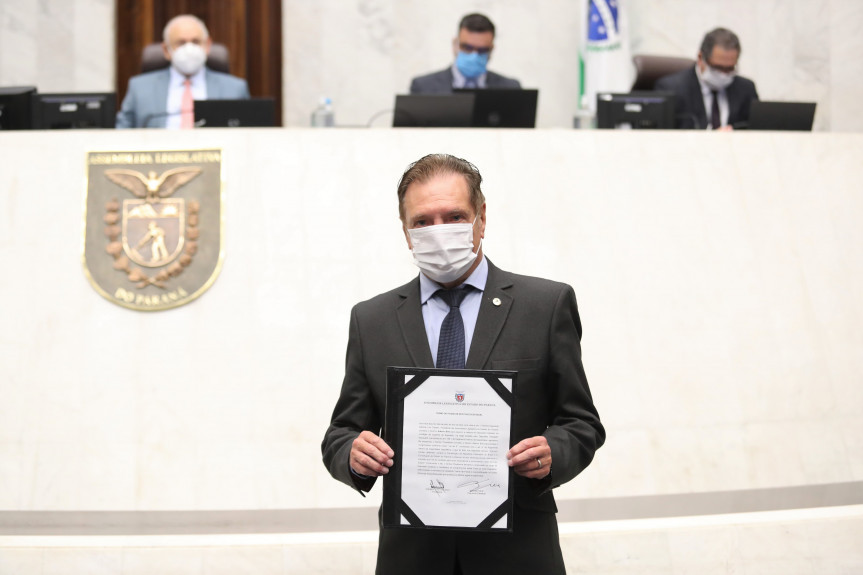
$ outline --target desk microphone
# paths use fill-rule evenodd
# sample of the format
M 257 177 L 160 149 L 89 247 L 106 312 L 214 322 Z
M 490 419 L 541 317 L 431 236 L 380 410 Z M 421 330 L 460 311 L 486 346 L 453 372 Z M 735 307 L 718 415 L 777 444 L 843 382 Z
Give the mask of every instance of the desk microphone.
M 164 112 L 166 113 L 152 114 L 145 116 L 142 127 L 146 128 L 150 127 L 150 122 L 157 119 L 164 118 L 181 115 L 183 112 Z
M 692 121 L 693 125 L 693 129 L 699 130 L 702 129 L 699 121 L 697 116 L 693 113 L 689 112 L 683 112 L 685 113 L 676 114 L 674 119 L 683 119 L 683 120 L 687 119 Z

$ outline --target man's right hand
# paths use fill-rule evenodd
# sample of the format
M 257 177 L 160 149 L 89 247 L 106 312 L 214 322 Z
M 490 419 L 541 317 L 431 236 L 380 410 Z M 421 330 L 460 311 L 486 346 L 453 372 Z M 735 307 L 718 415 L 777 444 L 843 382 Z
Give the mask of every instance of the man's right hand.
M 364 431 L 353 441 L 350 456 L 350 467 L 355 473 L 366 476 L 377 477 L 388 473 L 393 461 L 394 452 L 380 437 L 369 431 Z

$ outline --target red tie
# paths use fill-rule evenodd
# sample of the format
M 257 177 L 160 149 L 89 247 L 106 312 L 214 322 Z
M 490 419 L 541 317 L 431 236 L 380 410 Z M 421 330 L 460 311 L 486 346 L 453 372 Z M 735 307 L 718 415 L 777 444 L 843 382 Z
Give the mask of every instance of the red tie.
M 191 80 L 187 78 L 184 82 L 184 91 L 182 96 L 181 109 L 181 129 L 189 129 L 193 128 L 194 122 L 194 103 L 191 86 Z

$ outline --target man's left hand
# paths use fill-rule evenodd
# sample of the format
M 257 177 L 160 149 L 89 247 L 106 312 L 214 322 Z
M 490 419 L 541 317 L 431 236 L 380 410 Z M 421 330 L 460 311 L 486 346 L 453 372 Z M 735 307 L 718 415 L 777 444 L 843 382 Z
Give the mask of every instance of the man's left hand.
M 552 461 L 551 450 L 546 438 L 542 436 L 535 436 L 521 441 L 510 449 L 507 453 L 508 464 L 517 474 L 527 478 L 538 479 L 546 477 L 550 472 Z

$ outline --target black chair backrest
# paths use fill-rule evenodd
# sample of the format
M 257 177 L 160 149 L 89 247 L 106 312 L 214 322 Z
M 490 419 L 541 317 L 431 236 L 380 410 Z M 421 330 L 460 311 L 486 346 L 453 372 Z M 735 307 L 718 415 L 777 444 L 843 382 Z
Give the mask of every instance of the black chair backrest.
M 161 43 L 153 43 L 146 46 L 142 52 L 141 69 L 142 73 L 156 70 L 168 67 L 169 62 L 164 56 Z M 225 73 L 229 73 L 229 56 L 227 48 L 224 44 L 218 43 L 213 43 L 206 64 L 206 66 L 212 70 Z
M 633 91 L 648 90 L 652 90 L 656 81 L 662 77 L 695 66 L 695 60 L 688 58 L 665 56 L 638 54 L 632 58 L 635 65 L 637 74 L 631 90 Z

